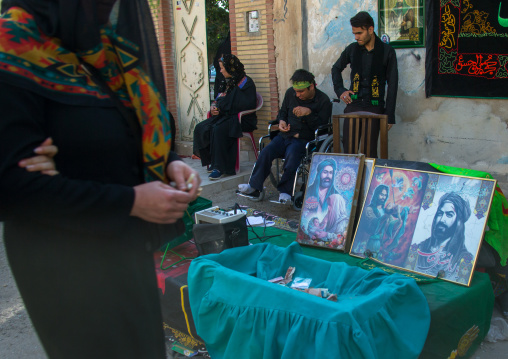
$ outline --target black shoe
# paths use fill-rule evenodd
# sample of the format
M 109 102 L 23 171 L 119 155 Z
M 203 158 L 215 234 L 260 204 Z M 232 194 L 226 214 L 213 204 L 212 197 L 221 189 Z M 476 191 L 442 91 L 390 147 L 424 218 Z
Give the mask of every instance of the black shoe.
M 262 200 L 264 196 L 264 192 L 263 191 L 255 190 L 251 193 L 248 194 L 240 191 L 241 190 L 236 190 L 236 194 L 242 196 L 242 197 L 246 197 L 252 200 L 253 201 L 258 201 Z

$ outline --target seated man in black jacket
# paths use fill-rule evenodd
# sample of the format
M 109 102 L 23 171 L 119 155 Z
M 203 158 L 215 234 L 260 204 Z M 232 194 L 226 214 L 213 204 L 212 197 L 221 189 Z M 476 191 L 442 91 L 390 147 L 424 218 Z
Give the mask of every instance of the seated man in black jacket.
M 294 178 L 298 167 L 305 152 L 306 143 L 314 139 L 315 130 L 321 125 L 328 123 L 332 110 L 332 105 L 328 96 L 323 92 L 317 89 L 313 74 L 303 69 L 295 70 L 291 79 L 293 86 L 287 90 L 281 107 L 274 123 L 278 123 L 280 132 L 261 152 L 252 172 L 249 183 L 239 185 L 239 193 L 255 198 L 259 197 L 260 193 L 263 189 L 263 184 L 270 172 L 273 160 L 277 158 L 285 158 L 284 171 L 277 188 L 280 194 L 279 201 L 283 203 L 291 200 Z

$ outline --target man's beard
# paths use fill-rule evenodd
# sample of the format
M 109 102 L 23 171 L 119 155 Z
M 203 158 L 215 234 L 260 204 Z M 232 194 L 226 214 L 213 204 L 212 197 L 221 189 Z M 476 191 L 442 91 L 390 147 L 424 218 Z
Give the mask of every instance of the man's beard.
M 376 206 L 380 205 L 384 207 L 385 204 L 388 198 L 386 197 L 383 199 L 382 199 L 378 197 L 376 202 Z
M 433 237 L 437 239 L 441 242 L 451 237 L 454 233 L 456 229 L 456 222 L 450 227 L 449 227 L 442 223 L 438 223 L 434 226 L 433 233 Z
M 332 179 L 328 178 L 323 178 L 325 179 L 321 179 L 320 184 L 320 188 L 330 188 L 332 183 Z

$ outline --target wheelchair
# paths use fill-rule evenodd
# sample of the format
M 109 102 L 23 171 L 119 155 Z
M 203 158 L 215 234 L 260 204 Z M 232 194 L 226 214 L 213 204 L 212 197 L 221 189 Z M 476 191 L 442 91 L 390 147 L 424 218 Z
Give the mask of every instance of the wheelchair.
M 333 138 L 331 118 L 328 123 L 320 126 L 315 132 L 315 138 L 306 144 L 305 154 L 300 163 L 295 176 L 291 197 L 292 199 L 291 204 L 293 209 L 299 211 L 302 209 L 309 173 L 310 165 L 313 153 L 333 153 Z M 275 159 L 275 169 L 270 172 L 269 177 L 273 186 L 277 187 L 281 175 L 280 164 L 284 162 L 284 159 Z M 259 152 L 268 144 L 270 139 L 277 135 L 276 131 L 272 131 L 274 127 L 279 125 L 270 124 L 268 127 L 268 134 L 259 138 Z M 259 199 L 260 201 L 265 197 L 263 192 Z

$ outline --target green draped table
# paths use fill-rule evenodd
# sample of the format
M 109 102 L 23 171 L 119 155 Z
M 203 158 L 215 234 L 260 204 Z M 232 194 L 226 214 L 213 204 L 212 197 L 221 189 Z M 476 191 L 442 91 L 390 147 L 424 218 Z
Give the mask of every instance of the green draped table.
M 488 332 L 494 305 L 494 295 L 489 277 L 486 273 L 475 272 L 471 285 L 467 287 L 444 281 L 438 280 L 430 282 L 425 280 L 417 281 L 428 302 L 431 313 L 431 323 L 428 335 L 420 358 L 438 359 L 469 357 L 474 353 Z M 333 262 L 344 262 L 352 266 L 360 266 L 366 269 L 373 266 L 371 262 L 367 263 L 361 259 L 342 252 L 334 251 L 312 247 L 302 247 L 303 254 Z M 283 247 L 289 246 L 296 239 L 296 233 L 268 226 L 265 231 L 261 228 L 255 228 L 257 235 L 275 236 L 266 240 L 266 242 Z M 256 236 L 250 232 L 249 238 L 253 244 L 260 243 Z M 407 274 L 402 270 L 397 272 Z

